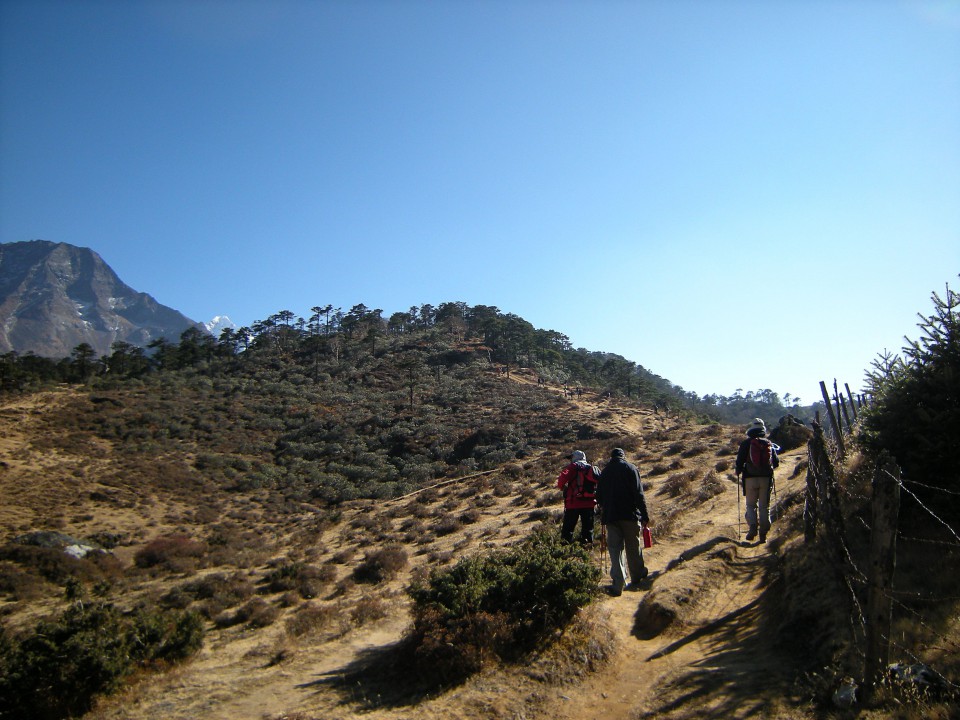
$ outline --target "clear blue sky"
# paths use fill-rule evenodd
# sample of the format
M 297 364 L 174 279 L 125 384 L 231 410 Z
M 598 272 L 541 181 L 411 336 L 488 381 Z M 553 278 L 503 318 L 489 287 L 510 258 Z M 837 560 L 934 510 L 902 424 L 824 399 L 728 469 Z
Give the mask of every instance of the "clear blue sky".
M 92 248 L 131 286 L 201 322 L 224 313 L 243 326 L 286 309 L 306 318 L 312 305 L 381 307 L 386 315 L 420 304 L 453 301 L 492 305 L 569 336 L 575 347 L 617 352 L 698 395 L 766 388 L 815 401 L 820 380 L 849 382 L 855 390 L 876 354 L 917 336 L 917 313 L 929 314 L 931 293 L 960 283 L 960 3 L 873 1 L 549 2 L 545 0 L 219 1 L 3 1 L 0 5 L 0 242 L 42 239 Z

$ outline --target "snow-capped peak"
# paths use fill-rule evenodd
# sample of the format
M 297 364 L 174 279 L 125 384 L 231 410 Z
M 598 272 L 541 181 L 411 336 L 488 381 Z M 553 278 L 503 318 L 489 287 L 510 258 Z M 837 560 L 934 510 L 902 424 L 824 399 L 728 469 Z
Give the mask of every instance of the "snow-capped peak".
M 224 329 L 236 329 L 239 327 L 225 315 L 217 315 L 212 320 L 202 323 L 208 332 L 215 336 L 219 336 Z

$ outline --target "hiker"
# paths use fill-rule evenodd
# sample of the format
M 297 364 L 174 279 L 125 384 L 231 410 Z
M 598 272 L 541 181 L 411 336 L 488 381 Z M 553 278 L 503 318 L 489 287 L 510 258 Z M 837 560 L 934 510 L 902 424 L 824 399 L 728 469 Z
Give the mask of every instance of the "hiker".
M 610 460 L 600 474 L 597 493 L 597 501 L 601 508 L 601 522 L 606 526 L 611 564 L 610 574 L 612 582 L 609 591 L 612 596 L 621 596 L 626 581 L 624 563 L 625 556 L 631 582 L 625 587 L 630 591 L 640 589 L 638 583 L 648 576 L 648 570 L 645 566 L 641 546 L 641 530 L 648 527 L 649 519 L 642 485 L 637 467 L 626 461 L 623 449 L 613 448 Z
M 596 487 L 599 473 L 598 469 L 588 463 L 586 455 L 583 451 L 576 450 L 567 458 L 572 461 L 562 469 L 556 484 L 564 493 L 564 512 L 561 530 L 561 539 L 566 542 L 572 542 L 574 531 L 579 519 L 580 522 L 580 541 L 584 544 L 593 543 Z
M 736 461 L 736 473 L 745 497 L 745 517 L 748 527 L 747 541 L 753 541 L 759 535 L 759 543 L 765 543 L 770 526 L 770 512 L 769 504 L 775 468 L 779 466 L 778 452 L 780 448 L 766 438 L 766 428 L 762 419 L 756 418 L 748 427 L 746 433 L 747 437 L 739 446 Z

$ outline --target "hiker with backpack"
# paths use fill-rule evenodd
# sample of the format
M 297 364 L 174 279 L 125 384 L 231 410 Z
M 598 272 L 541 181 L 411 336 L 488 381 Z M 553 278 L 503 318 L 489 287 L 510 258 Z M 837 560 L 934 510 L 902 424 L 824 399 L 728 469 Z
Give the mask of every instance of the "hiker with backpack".
M 557 485 L 564 493 L 564 512 L 561 530 L 561 538 L 566 542 L 572 542 L 578 519 L 580 523 L 580 541 L 585 545 L 593 542 L 596 488 L 599 471 L 587 462 L 586 454 L 578 449 L 567 458 L 572 461 L 562 469 L 557 481 Z
M 759 535 L 759 543 L 765 543 L 770 526 L 770 498 L 774 480 L 774 471 L 779 465 L 779 447 L 766 438 L 766 428 L 762 419 L 756 418 L 749 426 L 746 433 L 747 437 L 739 446 L 736 461 L 736 474 L 745 498 L 745 517 L 748 527 L 747 541 L 753 541 Z
M 610 460 L 600 474 L 597 492 L 597 501 L 601 508 L 601 521 L 607 530 L 611 566 L 610 573 L 612 584 L 609 588 L 610 595 L 617 596 L 622 594 L 626 580 L 624 562 L 625 556 L 631 582 L 625 587 L 630 590 L 639 590 L 639 583 L 649 574 L 644 562 L 641 546 L 641 530 L 648 528 L 649 518 L 642 484 L 637 466 L 626 461 L 624 451 L 620 448 L 613 448 Z

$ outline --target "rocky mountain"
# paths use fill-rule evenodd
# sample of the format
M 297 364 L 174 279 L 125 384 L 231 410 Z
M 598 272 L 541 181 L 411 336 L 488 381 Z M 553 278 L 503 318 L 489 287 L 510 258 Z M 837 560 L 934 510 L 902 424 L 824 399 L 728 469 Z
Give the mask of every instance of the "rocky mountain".
M 161 337 L 177 341 L 184 330 L 193 327 L 203 330 L 204 326 L 161 304 L 148 294 L 135 291 L 124 283 L 96 252 L 64 243 L 34 240 L 0 244 L 0 352 L 32 353 L 51 358 L 67 357 L 78 344 L 87 343 L 100 355 L 109 354 L 112 343 L 119 341 L 142 347 Z

